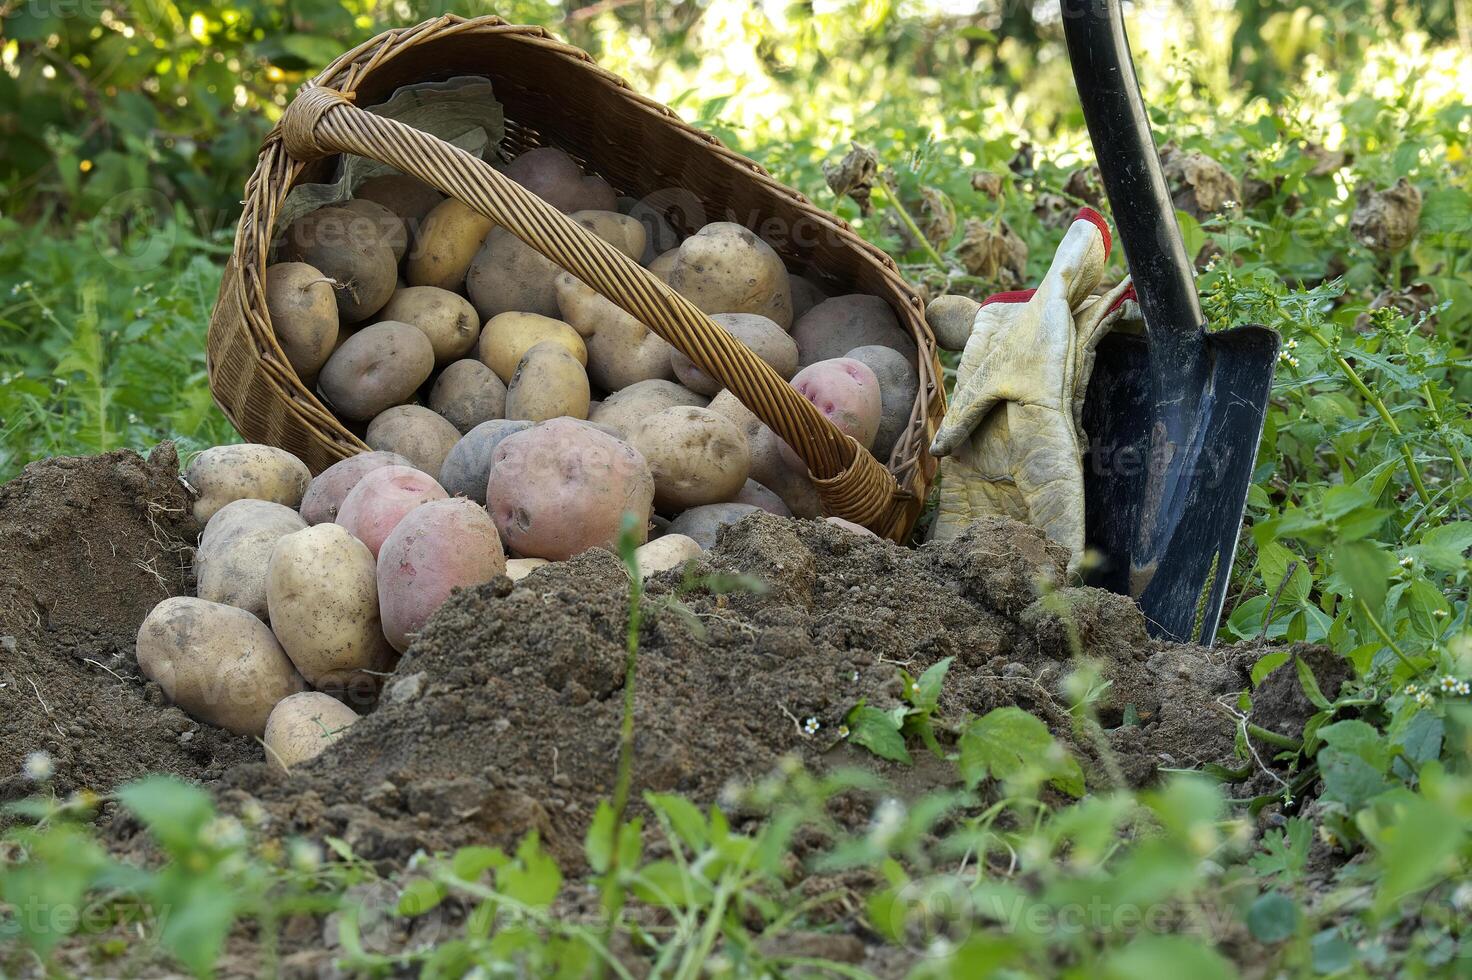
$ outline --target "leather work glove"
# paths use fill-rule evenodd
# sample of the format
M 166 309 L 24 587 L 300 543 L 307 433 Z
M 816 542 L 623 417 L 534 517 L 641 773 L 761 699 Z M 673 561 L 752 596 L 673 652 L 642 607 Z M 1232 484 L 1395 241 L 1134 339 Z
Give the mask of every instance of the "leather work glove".
M 930 540 L 949 540 L 983 515 L 1001 515 L 1032 523 L 1071 552 L 1070 569 L 1076 568 L 1084 552 L 1084 514 L 1082 406 L 1098 342 L 1117 320 L 1129 283 L 1127 279 L 1104 296 L 1094 297 L 1112 245 L 1106 223 L 1095 211 L 1084 209 L 1070 226 L 1045 277 L 1035 290 L 998 294 L 980 304 L 951 297 L 940 297 L 926 313 L 941 334 L 943 324 L 954 337 L 957 317 L 972 313 L 971 329 L 959 365 L 954 395 L 929 451 L 940 459 L 939 509 Z

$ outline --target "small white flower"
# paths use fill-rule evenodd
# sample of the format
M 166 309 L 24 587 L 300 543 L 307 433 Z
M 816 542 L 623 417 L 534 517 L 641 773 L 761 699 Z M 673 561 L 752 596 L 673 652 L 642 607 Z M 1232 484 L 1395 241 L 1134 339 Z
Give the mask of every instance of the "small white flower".
M 42 751 L 35 751 L 28 754 L 24 762 L 24 772 L 27 778 L 34 782 L 44 782 L 50 779 L 54 772 L 53 760 L 49 753 Z
M 1455 692 L 1459 696 L 1467 696 L 1472 693 L 1472 685 L 1467 680 L 1458 681 Z
M 917 696 L 920 694 L 920 686 L 917 681 L 912 681 L 910 685 L 910 693 Z
M 1424 691 L 1419 691 L 1414 698 L 1416 704 L 1422 707 L 1428 707 L 1434 703 L 1434 699 L 1430 692 Z
M 859 670 L 855 669 L 851 675 L 851 682 L 857 683 L 860 678 L 860 674 Z
M 841 739 L 846 739 L 849 735 L 850 731 L 847 725 L 842 724 L 837 728 L 838 737 Z
M 805 735 L 810 737 L 816 734 L 821 727 L 819 720 L 815 717 L 810 716 L 802 723 L 802 730 Z
M 1443 676 L 1439 682 L 1439 688 L 1443 694 L 1450 694 L 1455 693 L 1458 685 L 1458 679 L 1449 674 Z
M 1414 563 L 1414 558 L 1411 556 L 1405 556 L 1399 560 L 1399 564 L 1401 567 L 1408 568 L 1412 567 Z
M 1294 350 L 1300 345 L 1297 339 L 1290 339 L 1284 345 L 1286 350 Z
M 321 849 L 314 842 L 303 840 L 293 840 L 290 846 L 289 853 L 290 862 L 296 870 L 306 872 L 314 871 L 321 864 L 323 857 Z
M 1420 689 L 1417 684 L 1412 683 L 1406 685 L 1403 692 L 1408 696 L 1414 696 Z
M 1440 619 L 1445 618 L 1448 614 L 1446 609 L 1435 609 L 1432 613 L 1433 617 Z

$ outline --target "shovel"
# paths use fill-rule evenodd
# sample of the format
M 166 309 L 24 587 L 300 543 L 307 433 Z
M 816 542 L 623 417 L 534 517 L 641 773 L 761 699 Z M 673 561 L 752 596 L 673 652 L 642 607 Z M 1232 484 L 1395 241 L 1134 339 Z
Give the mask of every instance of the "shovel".
M 1089 442 L 1085 465 L 1086 543 L 1103 558 L 1089 583 L 1135 598 L 1155 636 L 1210 644 L 1215 635 L 1230 576 L 1280 342 L 1275 331 L 1255 325 L 1208 334 L 1193 280 L 1193 267 L 1182 240 L 1139 90 L 1118 0 L 1061 0 L 1065 36 L 1083 111 L 1145 323 L 1144 336 L 1112 333 L 1100 344 L 1082 418 Z

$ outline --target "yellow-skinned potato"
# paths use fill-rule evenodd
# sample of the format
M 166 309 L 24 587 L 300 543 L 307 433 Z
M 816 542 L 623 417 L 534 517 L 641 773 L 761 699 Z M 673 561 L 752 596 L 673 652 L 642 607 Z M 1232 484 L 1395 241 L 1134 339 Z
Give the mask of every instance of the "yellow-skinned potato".
M 669 274 L 669 284 L 703 311 L 709 313 L 755 313 L 772 320 L 786 331 L 792 327 L 792 302 L 788 272 L 773 248 L 747 228 L 732 222 L 717 222 L 707 225 L 680 245 L 677 258 Z
M 362 682 L 366 672 L 384 672 L 391 667 L 395 656 L 383 633 L 378 606 L 375 557 L 368 547 L 339 525 L 322 523 L 278 539 L 269 561 L 267 577 L 268 610 L 271 628 L 287 655 L 310 684 L 319 688 L 345 689 Z
M 352 210 L 335 205 L 318 209 L 299 218 L 286 229 L 280 249 L 281 259 L 309 264 L 332 280 L 341 322 L 356 323 L 370 316 L 386 303 L 396 285 L 396 261 L 392 251 L 375 228 L 372 220 Z
M 451 423 L 430 409 L 416 405 L 403 405 L 387 409 L 374 418 L 367 428 L 364 440 L 373 450 L 395 453 L 408 459 L 411 465 L 427 474 L 438 474 L 447 455 L 461 437 L 459 430 Z
M 360 717 L 350 706 L 322 692 L 303 692 L 286 697 L 275 706 L 266 723 L 263 741 L 268 763 L 284 771 L 312 760 L 340 737 Z
M 537 558 L 512 558 L 506 560 L 506 569 L 505 574 L 514 582 L 524 578 L 537 568 L 550 564 L 547 559 Z
M 282 699 L 304 689 L 305 683 L 266 624 L 245 610 L 197 598 L 183 596 L 166 599 L 152 610 L 139 629 L 135 648 L 141 673 L 159 685 L 167 697 L 192 717 L 242 735 L 263 736 L 271 709 Z
M 336 350 L 321 370 L 318 379 L 319 390 L 340 416 L 350 420 L 367 421 L 390 407 L 408 402 L 433 371 L 434 353 L 431 342 L 423 332 L 409 324 L 393 321 L 383 321 L 357 331 Z
M 429 407 L 448 420 L 464 435 L 481 423 L 503 417 L 505 409 L 506 385 L 492 370 L 477 359 L 467 358 L 451 363 L 442 371 L 432 387 L 429 398 Z
M 364 199 L 356 199 L 343 202 L 340 206 L 362 216 L 370 222 L 373 229 L 393 254 L 396 263 L 403 258 L 408 246 L 408 231 L 404 220 L 392 210 L 380 203 Z
M 742 488 L 750 474 L 750 452 L 746 437 L 734 421 L 707 408 L 674 407 L 652 415 L 635 426 L 628 441 L 647 459 L 656 486 L 655 505 L 662 512 L 676 512 L 692 507 L 728 501 Z
M 529 312 L 551 317 L 559 315 L 555 282 L 562 269 L 504 228 L 496 228 L 486 236 L 465 277 L 466 292 L 480 315 L 488 319 L 506 312 Z M 644 228 L 638 222 L 614 212 L 583 211 L 569 216 L 593 234 L 604 239 L 637 260 L 640 253 L 631 251 L 630 246 L 637 244 L 642 251 Z
M 562 345 L 582 366 L 587 364 L 587 351 L 583 340 L 571 326 L 560 320 L 532 313 L 510 312 L 497 315 L 486 323 L 481 334 L 477 352 L 479 360 L 493 371 L 504 382 L 509 383 L 523 357 L 532 347 L 540 343 L 550 341 Z
M 197 494 L 193 507 L 193 517 L 203 525 L 220 509 L 234 500 L 251 499 L 271 501 L 294 509 L 299 506 L 311 478 L 310 471 L 299 459 L 282 449 L 257 443 L 212 447 L 195 456 L 183 474 L 185 481 Z
M 604 391 L 617 391 L 642 381 L 672 378 L 674 372 L 672 364 L 673 348 L 641 322 L 568 273 L 561 273 L 557 280 L 558 303 L 563 317 L 586 341 L 588 360 L 587 368 L 591 381 Z
M 564 416 L 586 420 L 590 404 L 590 386 L 584 366 L 564 346 L 554 341 L 546 341 L 533 346 L 520 361 L 507 388 L 506 415 L 509 420 L 527 420 L 537 422 Z
M 267 267 L 265 284 L 267 309 L 276 338 L 293 369 L 303 378 L 315 376 L 335 348 L 339 333 L 338 308 L 331 280 L 315 268 L 305 263 L 281 262 Z
M 621 438 L 627 439 L 634 426 L 645 418 L 663 410 L 677 406 L 705 407 L 709 400 L 673 381 L 656 379 L 636 383 L 615 392 L 602 401 L 590 415 L 590 421 L 610 429 Z
M 680 250 L 676 246 L 660 254 L 651 260 L 647 267 L 650 272 L 669 285 L 672 273 L 679 259 Z
M 379 314 L 380 319 L 408 323 L 423 332 L 430 341 L 437 367 L 442 367 L 465 356 L 475 347 L 482 323 L 473 306 L 459 294 L 434 286 L 408 286 L 397 289 Z
M 266 594 L 266 570 L 271 551 L 279 538 L 305 528 L 308 524 L 294 509 L 269 501 L 242 499 L 224 505 L 207 523 L 195 551 L 193 564 L 197 582 L 196 594 L 200 598 L 240 608 L 263 620 L 267 617 Z
M 412 286 L 433 286 L 452 291 L 460 290 L 465 284 L 467 271 L 481 244 L 494 227 L 494 223 L 455 199 L 446 199 L 429 212 L 419 229 L 405 265 L 405 281 Z
M 635 556 L 642 577 L 646 578 L 656 573 L 681 566 L 689 559 L 703 554 L 703 549 L 699 543 L 687 535 L 676 533 L 666 534 L 643 545 L 636 549 Z

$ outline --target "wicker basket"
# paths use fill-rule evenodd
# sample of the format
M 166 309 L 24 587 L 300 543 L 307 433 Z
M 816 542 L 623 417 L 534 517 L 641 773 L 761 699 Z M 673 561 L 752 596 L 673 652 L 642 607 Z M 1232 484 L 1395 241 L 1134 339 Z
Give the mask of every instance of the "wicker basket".
M 808 463 L 824 510 L 902 541 L 920 513 L 936 466 L 925 450 L 945 409 L 940 365 L 919 299 L 887 256 L 748 160 L 682 122 L 670 109 L 639 95 L 580 50 L 560 42 L 539 27 L 510 25 L 494 17 L 467 19 L 447 15 L 415 27 L 387 32 L 343 55 L 304 87 L 263 145 L 256 170 L 247 183 L 243 212 L 208 334 L 208 378 L 216 401 L 245 438 L 289 449 L 315 472 L 366 448 L 296 376 L 275 339 L 264 296 L 265 265 L 280 207 L 296 183 L 329 179 L 333 154 L 347 152 L 369 157 L 420 178 L 499 223 L 643 322 L 731 390 Z M 833 291 L 865 292 L 885 299 L 917 342 L 920 388 L 909 425 L 897 441 L 887 468 L 835 427 L 767 365 L 657 278 L 473 156 L 426 134 L 354 107 L 379 103 L 404 84 L 445 79 L 459 75 L 488 76 L 506 113 L 505 150 L 555 144 L 624 194 L 638 197 L 677 186 L 703 204 L 707 220 L 735 220 L 761 233 L 791 268 L 817 275 Z

